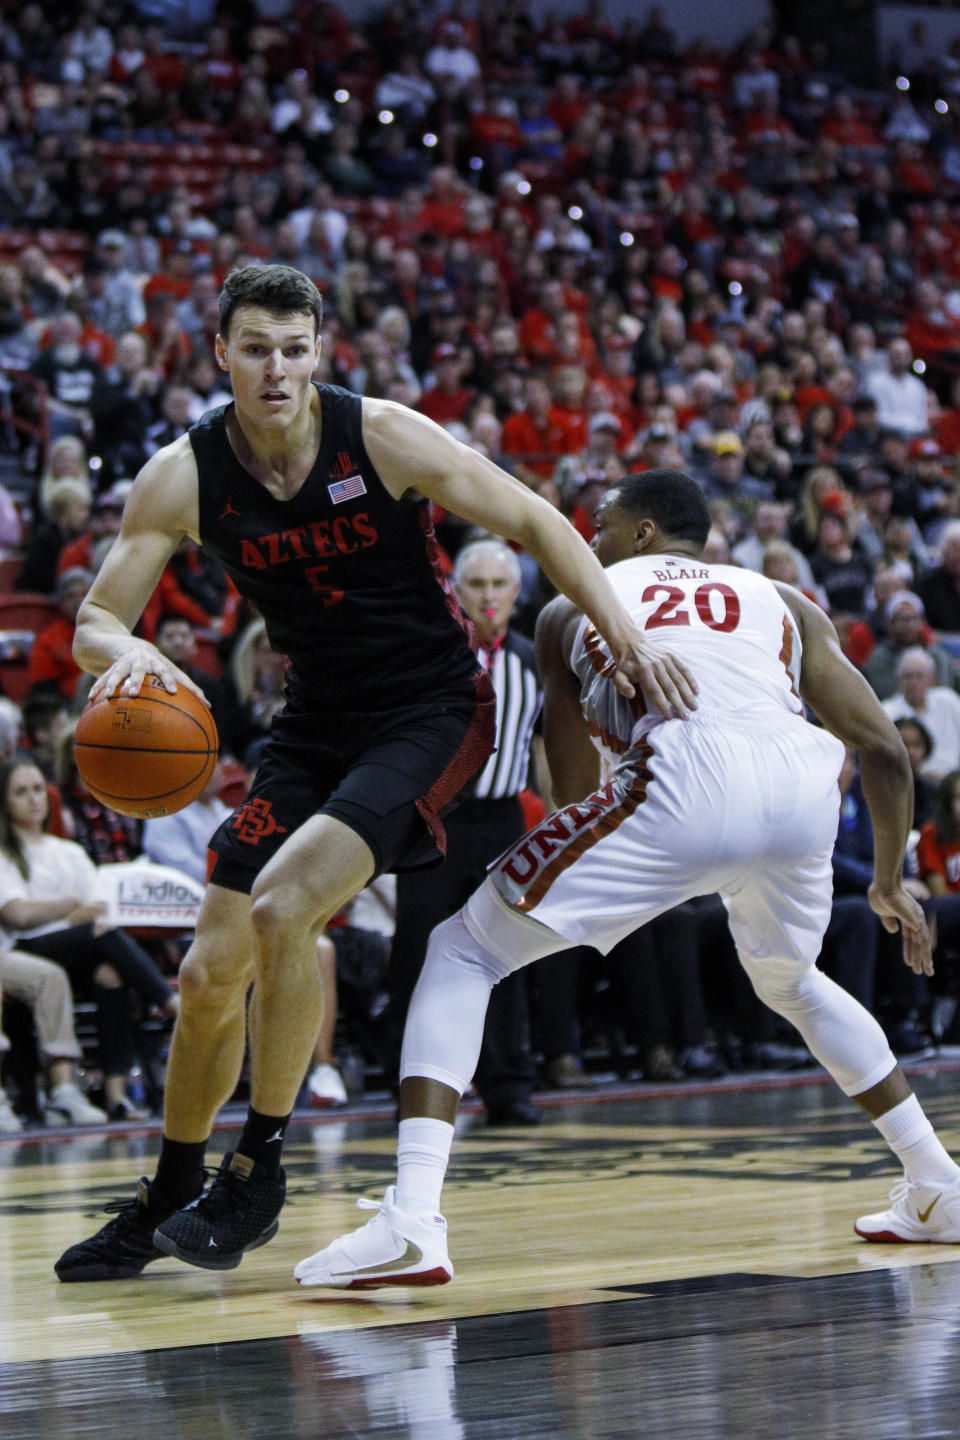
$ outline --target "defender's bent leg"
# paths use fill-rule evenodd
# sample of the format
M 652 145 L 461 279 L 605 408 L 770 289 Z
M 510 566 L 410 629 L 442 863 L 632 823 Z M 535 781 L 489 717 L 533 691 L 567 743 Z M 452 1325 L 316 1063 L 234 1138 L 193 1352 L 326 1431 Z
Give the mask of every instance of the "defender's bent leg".
M 361 1290 L 392 1286 L 427 1286 L 445 1283 L 454 1275 L 446 1245 L 446 1223 L 437 1210 L 451 1147 L 457 1104 L 477 1065 L 489 996 L 497 981 L 539 958 L 570 946 L 559 935 L 495 902 L 502 921 L 494 938 L 497 954 L 473 934 L 463 910 L 432 932 L 424 966 L 411 1000 L 402 1047 L 397 1184 L 389 1187 L 382 1203 L 362 1202 L 360 1206 L 378 1211 L 365 1228 L 341 1238 L 297 1266 L 293 1274 L 301 1285 Z
M 761 1000 L 796 1026 L 809 1048 L 846 1093 L 868 1115 L 905 1168 L 905 1180 L 893 1190 L 891 1209 L 857 1219 L 855 1231 L 870 1240 L 960 1243 L 960 1169 L 944 1149 L 895 1060 L 881 1026 L 861 1004 L 812 964 L 798 909 L 791 924 L 777 928 L 775 910 L 751 904 L 742 893 L 728 904 L 732 929 L 743 964 Z M 776 875 L 757 880 L 754 890 L 779 882 Z M 757 942 L 762 933 L 764 954 Z

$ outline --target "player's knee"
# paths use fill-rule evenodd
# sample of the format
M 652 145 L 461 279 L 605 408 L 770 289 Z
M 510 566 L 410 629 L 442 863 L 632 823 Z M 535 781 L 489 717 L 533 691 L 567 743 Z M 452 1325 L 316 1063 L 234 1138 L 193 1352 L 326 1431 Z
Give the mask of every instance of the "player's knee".
M 178 973 L 178 985 L 182 1008 L 189 1012 L 193 1009 L 215 1007 L 220 1010 L 227 1007 L 231 996 L 239 1003 L 245 995 L 252 976 L 252 964 L 234 950 L 195 942 L 181 964 Z
M 754 982 L 754 989 L 761 1002 L 776 1013 L 782 1015 L 793 1008 L 792 1001 L 794 997 L 791 993 L 789 987 L 771 983 L 767 984 Z
M 261 874 L 252 888 L 250 920 L 261 951 L 289 946 L 297 938 L 309 931 L 318 937 L 332 916 L 325 896 L 304 877 L 279 873 Z
M 462 914 L 458 913 L 435 928 L 431 934 L 425 965 L 434 970 L 449 966 L 456 966 L 482 972 L 493 986 L 512 972 L 511 968 L 487 950 L 471 935 L 462 918 Z
M 281 887 L 274 885 L 253 893 L 250 916 L 251 924 L 261 958 L 289 946 L 292 934 L 303 929 L 303 912 L 297 896 L 291 893 L 285 893 Z
M 804 970 L 790 971 L 774 970 L 766 971 L 760 970 L 750 976 L 755 990 L 761 1001 L 777 1013 L 788 1016 L 802 1013 L 819 1003 L 818 989 L 816 981 L 820 973 L 812 966 Z

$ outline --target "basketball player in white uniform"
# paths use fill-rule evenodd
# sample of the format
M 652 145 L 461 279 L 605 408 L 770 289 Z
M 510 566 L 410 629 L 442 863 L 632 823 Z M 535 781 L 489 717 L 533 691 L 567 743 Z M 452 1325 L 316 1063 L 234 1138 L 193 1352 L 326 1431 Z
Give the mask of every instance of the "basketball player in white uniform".
M 912 780 L 904 746 L 869 686 L 843 656 L 830 621 L 798 592 L 746 570 L 699 561 L 710 521 L 700 487 L 676 471 L 654 471 L 622 480 L 607 496 L 598 519 L 597 552 L 630 616 L 685 660 L 699 684 L 699 709 L 687 720 L 665 718 L 621 697 L 612 684 L 610 659 L 589 622 L 564 598 L 551 603 L 538 624 L 538 659 L 545 687 L 545 741 L 561 808 L 502 855 L 462 912 L 435 930 L 407 1021 L 403 1051 L 398 1179 L 367 1224 L 296 1266 L 299 1283 L 353 1289 L 445 1283 L 452 1275 L 439 1203 L 457 1104 L 476 1063 L 490 989 L 502 977 L 566 944 L 591 944 L 606 953 L 631 931 L 692 896 L 720 892 L 742 963 L 761 999 L 797 1027 L 809 1048 L 882 1133 L 906 1170 L 887 1211 L 859 1219 L 854 1229 L 867 1240 L 960 1242 L 960 1170 L 937 1139 L 874 1018 L 815 966 L 833 900 L 831 859 L 839 812 L 838 776 L 847 746 L 856 750 L 875 832 L 875 874 L 869 901 L 889 932 L 902 931 L 905 961 L 918 973 L 932 973 L 931 940 L 921 909 L 902 886 L 902 860 L 912 818 Z M 802 701 L 807 701 L 827 730 L 805 720 Z M 598 748 L 609 776 L 599 784 Z

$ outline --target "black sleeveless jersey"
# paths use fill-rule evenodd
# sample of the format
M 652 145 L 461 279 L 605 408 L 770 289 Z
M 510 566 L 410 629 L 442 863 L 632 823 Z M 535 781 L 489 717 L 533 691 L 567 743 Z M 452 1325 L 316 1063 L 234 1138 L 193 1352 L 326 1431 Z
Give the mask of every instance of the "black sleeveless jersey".
M 363 443 L 360 397 L 335 386 L 317 385 L 322 404 L 321 448 L 309 476 L 292 500 L 278 500 L 239 463 L 226 434 L 226 405 L 208 413 L 189 432 L 199 476 L 199 531 L 202 545 L 219 559 L 242 595 L 256 606 L 265 622 L 272 646 L 291 660 L 288 682 L 291 701 L 319 711 L 385 711 L 471 686 L 478 664 L 470 642 L 473 630 L 443 575 L 426 501 L 396 501 L 384 487 Z

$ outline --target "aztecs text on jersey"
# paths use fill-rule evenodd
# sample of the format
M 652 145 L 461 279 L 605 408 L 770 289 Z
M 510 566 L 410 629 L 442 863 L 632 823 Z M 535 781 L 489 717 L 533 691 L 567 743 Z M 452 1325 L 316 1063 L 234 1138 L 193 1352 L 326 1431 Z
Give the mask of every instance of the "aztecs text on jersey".
M 289 657 L 291 693 L 326 710 L 387 711 L 470 685 L 478 665 L 470 645 L 468 624 L 442 571 L 425 500 L 396 501 L 383 485 L 363 442 L 361 398 L 335 386 L 319 385 L 322 408 L 321 444 L 313 467 L 297 494 L 279 501 L 239 463 L 226 432 L 227 405 L 208 413 L 188 432 L 198 465 L 201 544 L 219 558 L 240 592 L 263 616 L 273 648 Z

